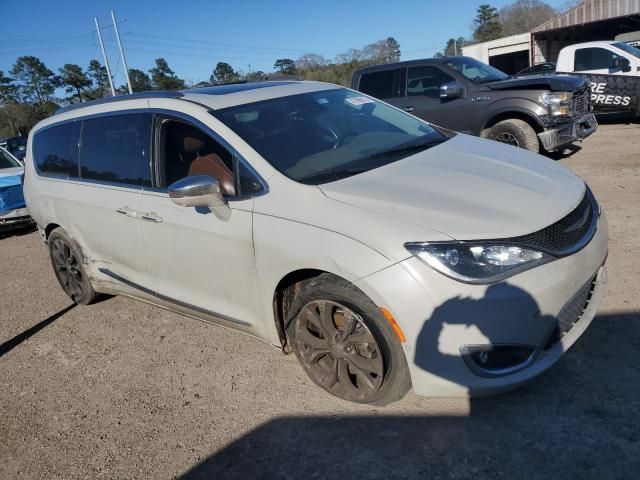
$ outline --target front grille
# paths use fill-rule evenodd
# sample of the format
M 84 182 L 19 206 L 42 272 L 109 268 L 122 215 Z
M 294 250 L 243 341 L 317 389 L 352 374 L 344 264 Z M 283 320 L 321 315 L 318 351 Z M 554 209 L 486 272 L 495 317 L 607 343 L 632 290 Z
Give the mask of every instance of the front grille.
M 566 216 L 557 222 L 533 233 L 507 239 L 511 242 L 537 248 L 553 254 L 561 254 L 569 252 L 577 246 L 587 242 L 591 237 L 585 238 L 589 235 L 593 235 L 594 231 L 592 225 L 596 219 L 593 217 L 597 215 L 597 205 L 595 199 L 587 187 L 584 197 L 578 206 Z
M 560 311 L 557 319 L 558 323 L 551 335 L 545 347 L 546 350 L 559 341 L 575 324 L 582 316 L 589 304 L 596 285 L 597 274 L 575 294 Z
M 574 116 L 578 116 L 586 114 L 590 111 L 590 91 L 588 86 L 585 86 L 583 89 L 575 91 L 573 95 L 572 102 L 572 111 Z

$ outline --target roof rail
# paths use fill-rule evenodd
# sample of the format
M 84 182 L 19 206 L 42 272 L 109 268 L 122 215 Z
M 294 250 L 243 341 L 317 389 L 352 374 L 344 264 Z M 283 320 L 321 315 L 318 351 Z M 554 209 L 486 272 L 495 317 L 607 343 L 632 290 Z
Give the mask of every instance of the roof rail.
M 54 115 L 55 115 L 90 106 L 128 100 L 151 98 L 179 98 L 183 96 L 183 93 L 176 91 L 164 91 L 160 90 L 158 91 L 151 91 L 139 92 L 131 94 L 102 98 L 85 102 L 72 104 L 58 109 Z

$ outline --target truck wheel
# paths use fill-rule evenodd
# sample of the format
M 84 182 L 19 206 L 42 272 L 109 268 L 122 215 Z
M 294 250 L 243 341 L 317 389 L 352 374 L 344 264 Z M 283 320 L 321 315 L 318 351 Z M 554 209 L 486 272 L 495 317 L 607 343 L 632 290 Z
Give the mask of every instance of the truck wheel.
M 518 119 L 507 119 L 496 124 L 492 127 L 483 131 L 482 137 L 494 140 L 499 142 L 504 143 L 536 152 L 540 152 L 540 146 L 538 138 L 533 128 L 525 121 Z
M 363 292 L 350 283 L 329 274 L 323 274 L 305 284 L 294 300 L 290 311 L 292 319 L 287 328 L 287 334 L 295 354 L 305 371 L 314 383 L 333 395 L 352 402 L 383 405 L 402 398 L 410 388 L 411 384 L 407 363 L 400 343 L 395 333 L 378 308 Z
M 75 243 L 62 228 L 58 227 L 52 231 L 48 238 L 49 251 L 52 264 L 55 274 L 61 286 L 66 294 L 77 304 L 87 305 L 93 302 L 98 298 L 98 294 L 94 290 L 86 273 L 82 264 L 82 256 L 79 249 Z

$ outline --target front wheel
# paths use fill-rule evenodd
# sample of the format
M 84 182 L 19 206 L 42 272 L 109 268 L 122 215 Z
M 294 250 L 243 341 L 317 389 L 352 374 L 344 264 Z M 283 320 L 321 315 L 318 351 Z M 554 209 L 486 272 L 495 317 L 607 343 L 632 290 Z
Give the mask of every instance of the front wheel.
M 292 348 L 303 368 L 314 383 L 333 395 L 352 402 L 385 404 L 402 398 L 411 386 L 405 357 L 396 335 L 376 306 L 359 289 L 345 281 L 330 275 L 322 275 L 306 283 L 294 301 L 291 310 L 294 314 L 287 331 Z
M 527 122 L 519 119 L 509 119 L 500 122 L 482 132 L 482 137 L 494 140 L 499 142 L 526 149 L 538 153 L 540 150 L 539 140 L 535 131 Z
M 86 305 L 92 303 L 96 299 L 98 295 L 94 290 L 86 273 L 82 264 L 82 257 L 79 249 L 65 231 L 60 228 L 57 228 L 51 232 L 48 238 L 49 251 L 52 265 L 56 276 L 65 293 L 77 304 L 81 304 Z

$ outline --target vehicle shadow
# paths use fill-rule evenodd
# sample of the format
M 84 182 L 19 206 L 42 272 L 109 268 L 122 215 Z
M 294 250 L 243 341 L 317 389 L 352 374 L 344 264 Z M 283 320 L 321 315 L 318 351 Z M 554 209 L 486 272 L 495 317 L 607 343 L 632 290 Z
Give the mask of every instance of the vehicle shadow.
M 26 330 L 0 345 L 0 358 L 6 354 L 54 322 L 71 310 L 77 306 L 77 304 L 73 303 L 55 313 Z
M 21 236 L 29 234 L 35 232 L 37 228 L 35 223 L 28 223 L 30 224 L 13 227 L 6 227 L 0 230 L 0 240 L 11 237 L 17 236 Z
M 561 150 L 556 151 L 552 152 L 546 152 L 545 155 L 549 158 L 555 160 L 560 160 L 571 157 L 582 150 L 582 145 L 572 144 L 565 147 Z
M 588 330 L 554 368 L 533 382 L 502 396 L 471 399 L 469 416 L 379 414 L 380 408 L 372 409 L 370 415 L 293 416 L 273 419 L 217 451 L 182 475 L 182 479 L 232 479 L 365 478 L 369 479 L 508 478 L 546 479 L 567 478 L 633 478 L 640 467 L 640 430 L 637 425 L 640 408 L 640 311 L 597 316 Z M 506 330 L 525 328 L 538 306 L 524 290 L 505 284 L 489 288 L 482 299 L 453 299 L 437 308 L 420 333 L 415 360 L 420 367 L 448 377 L 449 381 L 461 381 L 450 362 L 461 362 L 449 354 L 443 336 L 449 328 L 473 328 L 492 342 L 498 342 Z M 498 313 L 507 315 L 509 320 L 498 329 L 491 320 Z M 558 324 L 556 318 L 539 316 L 536 321 L 544 322 L 550 330 Z M 515 296 L 518 300 L 499 307 L 497 301 Z

